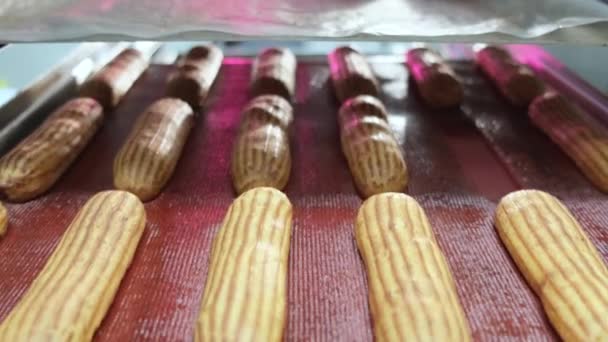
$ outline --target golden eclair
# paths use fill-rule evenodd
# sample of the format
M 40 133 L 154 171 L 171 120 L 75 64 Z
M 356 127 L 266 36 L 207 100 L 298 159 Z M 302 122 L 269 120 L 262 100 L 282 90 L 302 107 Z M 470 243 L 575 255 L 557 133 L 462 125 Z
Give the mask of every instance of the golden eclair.
M 385 192 L 400 192 L 405 190 L 409 179 L 407 166 L 400 146 L 387 121 L 386 111 L 382 103 L 377 99 L 371 96 L 362 95 L 348 100 L 341 107 L 338 115 L 339 119 L 342 149 L 348 163 L 355 185 L 363 198 Z
M 105 66 L 82 85 L 79 96 L 90 97 L 96 100 L 107 110 L 113 109 L 119 103 L 135 82 L 148 67 L 148 61 L 138 50 L 130 48 L 124 50 Z
M 0 326 L 0 341 L 91 341 L 111 304 L 122 279 L 130 264 L 145 226 L 146 217 L 143 205 L 134 195 L 121 191 L 106 191 L 97 194 L 87 201 L 69 226 L 47 262 L 28 289 Z
M 32 199 L 47 191 L 62 175 L 86 146 L 102 124 L 103 118 L 103 109 L 96 101 L 90 98 L 77 98 L 67 102 L 48 117 L 41 126 L 15 147 L 10 152 L 0 159 L 0 190 L 9 200 L 18 202 Z
M 255 98 L 249 103 L 243 112 L 239 132 L 233 150 L 231 166 L 231 173 L 235 190 L 239 194 L 255 187 L 265 186 L 282 190 L 288 182 L 291 170 L 291 158 L 288 128 L 293 119 L 293 111 L 291 105 L 282 97 L 275 95 L 264 95 Z
M 462 103 L 464 95 L 463 87 L 459 78 L 451 67 L 445 61 L 438 52 L 427 48 L 417 48 L 410 50 L 407 54 L 407 65 L 411 75 L 416 85 L 421 98 L 428 106 L 436 108 L 446 108 L 457 107 Z
M 173 98 L 164 98 L 154 103 L 141 114 L 126 141 L 118 153 L 114 161 L 114 184 L 116 188 L 134 193 L 143 201 L 149 201 L 156 197 L 172 176 L 194 122 L 194 116 L 192 108 L 184 101 Z
M 287 284 L 290 238 L 292 226 L 292 205 L 284 194 L 274 188 L 256 188 L 246 192 L 237 198 L 229 208 L 222 225 L 214 240 L 208 275 L 198 318 L 195 328 L 195 341 L 282 341 L 287 312 Z
M 572 104 L 563 96 L 554 92 L 548 92 L 534 100 L 529 108 L 529 115 L 533 123 L 539 128 L 571 158 L 586 177 L 601 191 L 608 192 L 608 133 L 603 126 L 593 124 L 584 119 L 579 109 Z
M 511 104 L 522 107 L 528 106 L 533 99 L 544 91 L 544 85 L 532 71 L 526 66 L 515 60 L 508 51 L 502 48 L 493 46 L 487 46 L 476 53 L 476 60 L 481 69 L 495 85 L 502 94 Z
M 370 66 L 365 57 L 350 47 L 339 47 L 330 53 L 328 57 L 331 75 L 334 91 L 336 96 L 341 103 L 350 98 L 360 95 L 367 95 L 378 96 L 379 92 L 378 82 Z
M 293 98 L 295 92 L 296 80 L 296 72 L 297 62 L 295 57 L 291 51 L 287 49 L 277 48 L 270 48 L 265 50 L 255 59 L 252 69 L 252 82 L 251 87 L 253 96 L 266 95 L 277 95 L 282 97 L 289 101 Z
M 424 211 L 414 199 L 404 194 L 392 193 L 384 193 L 370 197 L 365 201 L 359 210 L 356 221 L 355 238 L 367 272 L 369 293 L 369 301 L 376 341 L 470 341 L 471 337 L 468 323 L 460 303 L 453 279 L 448 265 L 436 241 Z
M 550 321 L 564 341 L 608 341 L 608 269 L 580 225 L 565 206 L 556 198 L 544 192 L 533 190 L 521 190 L 503 197 L 496 210 L 495 225 L 501 239 L 528 283 L 540 299 Z
M 178 61 L 177 70 L 170 75 L 167 87 L 167 96 L 181 99 L 186 102 L 193 108 L 197 108 L 203 105 L 218 74 L 222 64 L 223 58 L 223 53 L 217 46 L 209 44 L 195 47 L 190 50 L 183 58 Z

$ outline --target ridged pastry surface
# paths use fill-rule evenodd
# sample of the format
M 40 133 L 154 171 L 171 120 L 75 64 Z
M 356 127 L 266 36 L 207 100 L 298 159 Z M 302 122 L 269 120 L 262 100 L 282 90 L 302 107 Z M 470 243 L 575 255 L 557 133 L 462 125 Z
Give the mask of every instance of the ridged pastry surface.
M 103 118 L 102 107 L 94 100 L 90 98 L 77 98 L 67 102 L 48 117 L 41 126 L 0 159 L 0 189 L 9 200 L 18 202 L 32 199 L 47 191 L 63 174 L 89 142 L 102 124 Z
M 378 96 L 379 92 L 378 82 L 371 67 L 363 55 L 349 47 L 339 47 L 330 53 L 328 57 L 332 82 L 335 95 L 341 103 L 355 96 L 364 95 Z
M 105 315 L 120 284 L 122 278 L 130 264 L 145 226 L 146 217 L 143 205 L 134 195 L 121 191 L 106 191 L 94 195 L 80 210 L 70 225 L 42 270 L 8 316 L 0 325 L 0 341 L 90 341 Z
M 500 202 L 496 211 L 495 225 L 500 237 L 513 259 L 531 287 L 539 297 L 549 319 L 561 337 L 566 341 L 608 341 L 608 269 L 580 225 L 565 206 L 556 198 L 544 192 L 533 190 L 522 190 L 507 195 Z
M 8 212 L 5 206 L 1 203 L 0 204 L 0 238 L 6 233 L 9 221 Z
M 452 68 L 446 62 L 438 52 L 427 48 L 415 48 L 407 52 L 407 65 L 411 75 L 415 82 L 419 93 L 421 97 L 428 106 L 436 108 L 444 108 L 457 107 L 462 103 L 464 96 L 464 92 L 461 81 Z
M 293 119 L 293 110 L 290 104 L 280 96 L 274 95 L 265 95 L 254 98 L 243 111 L 239 132 L 234 145 L 231 164 L 231 171 L 234 188 L 238 194 L 242 193 L 253 188 L 262 186 L 275 188 L 281 190 L 287 185 L 291 171 L 291 155 L 289 143 L 289 127 Z
M 230 206 L 220 229 L 214 240 L 209 270 L 200 311 L 195 330 L 195 341 L 282 341 L 286 323 L 288 262 L 292 220 L 292 206 L 287 197 L 278 190 L 270 188 L 255 188 L 239 196 Z
M 281 48 L 270 48 L 261 52 L 255 60 L 252 66 L 252 79 L 251 90 L 253 95 L 256 96 L 269 94 L 281 96 L 287 100 L 291 100 L 295 93 L 297 61 L 295 56 L 290 50 Z
M 579 110 L 564 97 L 551 91 L 539 97 L 530 105 L 529 115 L 533 123 L 539 128 L 571 158 L 586 177 L 599 189 L 604 192 L 608 192 L 608 131 L 600 125 L 595 125 L 585 120 Z
M 214 44 L 196 46 L 189 50 L 187 54 L 177 62 L 177 69 L 169 77 L 167 88 L 167 96 L 181 99 L 186 102 L 193 108 L 197 108 L 203 105 L 208 96 L 212 86 L 220 71 L 224 56 L 222 50 L 215 46 Z
M 129 48 L 123 51 L 119 54 L 105 66 L 84 83 L 80 91 L 80 96 L 94 98 L 107 110 L 115 108 L 135 82 L 147 68 L 149 64 L 147 60 L 138 50 Z
M 544 84 L 528 67 L 515 60 L 508 51 L 500 47 L 492 46 L 488 46 L 479 51 L 476 56 L 477 63 L 498 89 L 503 96 L 513 105 L 523 107 L 528 106 L 537 96 L 541 95 L 544 90 Z
M 143 201 L 147 201 L 156 197 L 172 176 L 194 122 L 194 115 L 191 107 L 184 101 L 173 98 L 164 98 L 154 103 L 139 117 L 126 141 L 118 153 L 114 161 L 114 184 L 116 188 L 134 193 Z
M 344 154 L 346 158 L 355 184 L 361 196 L 365 198 L 377 194 L 385 192 L 400 192 L 406 189 L 409 178 L 408 169 L 401 148 L 386 119 L 386 110 L 380 101 L 374 97 L 362 95 L 351 99 L 345 102 L 341 108 L 338 115 L 342 148 Z
M 364 261 L 367 273 L 369 292 L 369 302 L 376 341 L 470 341 L 469 327 L 461 305 L 449 267 L 436 241 L 429 223 L 423 210 L 414 199 L 404 194 L 392 193 L 385 193 L 371 197 L 365 201 L 359 210 L 356 221 L 355 236 L 359 251 Z

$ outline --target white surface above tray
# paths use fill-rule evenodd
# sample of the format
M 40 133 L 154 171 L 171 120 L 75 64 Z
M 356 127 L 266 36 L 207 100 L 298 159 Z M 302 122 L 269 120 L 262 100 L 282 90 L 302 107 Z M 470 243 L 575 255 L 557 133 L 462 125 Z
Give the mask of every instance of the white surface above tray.
M 155 39 L 169 40 L 196 39 L 329 39 L 459 41 L 560 41 L 591 44 L 605 44 L 608 40 L 608 5 L 598 0 L 331 0 L 66 0 L 1 0 L 0 5 L 0 40 L 10 41 L 82 40 Z

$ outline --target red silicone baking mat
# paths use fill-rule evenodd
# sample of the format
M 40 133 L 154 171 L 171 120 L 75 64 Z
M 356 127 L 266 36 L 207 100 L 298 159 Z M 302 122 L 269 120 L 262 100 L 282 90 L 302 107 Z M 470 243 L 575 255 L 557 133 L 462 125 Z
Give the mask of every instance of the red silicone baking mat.
M 546 320 L 538 301 L 521 277 L 499 240 L 492 225 L 495 202 L 500 196 L 519 187 L 519 178 L 500 159 L 469 118 L 484 115 L 476 111 L 494 110 L 509 122 L 515 113 L 497 100 L 491 91 L 467 77 L 468 94 L 485 89 L 495 100 L 489 107 L 465 107 L 467 115 L 459 111 L 433 112 L 422 107 L 408 86 L 406 69 L 399 59 L 371 58 L 383 88 L 383 98 L 390 113 L 390 122 L 403 145 L 411 175 L 409 191 L 424 207 L 451 268 L 475 341 L 521 339 L 533 341 L 555 340 L 555 335 Z M 154 341 L 190 341 L 207 273 L 211 242 L 234 195 L 229 174 L 230 157 L 241 109 L 246 104 L 250 67 L 250 59 L 227 58 L 205 112 L 200 114 L 172 179 L 160 197 L 146 205 L 148 223 L 133 262 L 108 313 L 95 337 L 99 341 L 149 340 Z M 361 201 L 354 190 L 347 165 L 341 153 L 336 118 L 337 105 L 327 82 L 328 70 L 324 59 L 300 61 L 295 119 L 291 129 L 292 173 L 286 192 L 295 207 L 289 269 L 288 325 L 285 332 L 286 341 L 371 341 L 372 331 L 368 308 L 365 273 L 353 239 L 353 222 Z M 55 187 L 44 197 L 26 204 L 8 204 L 11 222 L 8 233 L 0 243 L 0 321 L 7 315 L 39 271 L 80 206 L 94 193 L 112 186 L 112 160 L 138 114 L 162 94 L 169 67 L 152 66 L 141 78 L 116 111 L 107 115 L 106 123 L 91 144 Z M 566 179 L 578 188 L 584 183 L 570 167 L 565 159 L 557 166 L 572 177 Z M 523 140 L 529 132 L 535 144 L 543 141 L 529 129 L 518 133 Z M 586 223 L 588 211 L 576 210 L 577 216 Z M 559 150 L 551 155 L 560 159 Z

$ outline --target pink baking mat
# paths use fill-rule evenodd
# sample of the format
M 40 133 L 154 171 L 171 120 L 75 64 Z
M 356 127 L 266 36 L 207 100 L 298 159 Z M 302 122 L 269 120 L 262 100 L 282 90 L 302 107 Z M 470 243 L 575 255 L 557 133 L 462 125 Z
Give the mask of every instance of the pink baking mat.
M 484 82 L 467 78 L 467 87 L 472 87 L 465 111 L 432 112 L 424 109 L 409 89 L 405 67 L 401 63 L 377 61 L 374 65 L 382 84 L 384 100 L 390 112 L 390 122 L 404 148 L 411 176 L 408 192 L 418 199 L 426 212 L 449 263 L 475 340 L 510 339 L 544 341 L 556 339 L 537 300 L 518 272 L 499 240 L 492 225 L 495 201 L 504 194 L 537 179 L 548 187 L 554 183 L 536 175 L 554 174 L 590 197 L 575 197 L 568 203 L 584 224 L 600 225 L 607 216 L 606 205 L 556 148 L 515 116 L 523 114 L 505 108 Z M 154 341 L 191 341 L 207 272 L 211 242 L 234 195 L 229 174 L 230 155 L 241 109 L 246 104 L 250 67 L 249 59 L 227 58 L 205 112 L 200 113 L 173 178 L 160 196 L 146 205 L 148 223 L 131 267 L 125 277 L 112 306 L 95 337 L 99 341 L 149 340 Z M 290 254 L 287 341 L 370 341 L 372 337 L 364 268 L 353 239 L 353 223 L 361 201 L 355 192 L 347 165 L 341 153 L 336 118 L 337 105 L 327 84 L 328 70 L 324 59 L 299 63 L 295 120 L 291 132 L 293 170 L 286 192 L 294 206 L 294 223 Z M 77 210 L 95 192 L 112 187 L 112 161 L 138 113 L 162 94 L 169 67 L 153 66 L 142 77 L 115 112 L 108 114 L 105 124 L 82 156 L 46 196 L 25 204 L 8 204 L 11 222 L 8 233 L 0 243 L 0 320 L 6 316 L 42 267 Z M 606 257 L 606 234 L 602 236 L 599 227 L 588 229 Z M 471 104 L 477 91 L 489 93 L 488 103 Z M 543 156 L 541 160 L 521 164 L 526 153 Z M 489 145 L 475 125 L 491 140 Z M 522 167 L 522 177 L 512 169 Z M 500 148 L 503 142 L 515 150 Z

